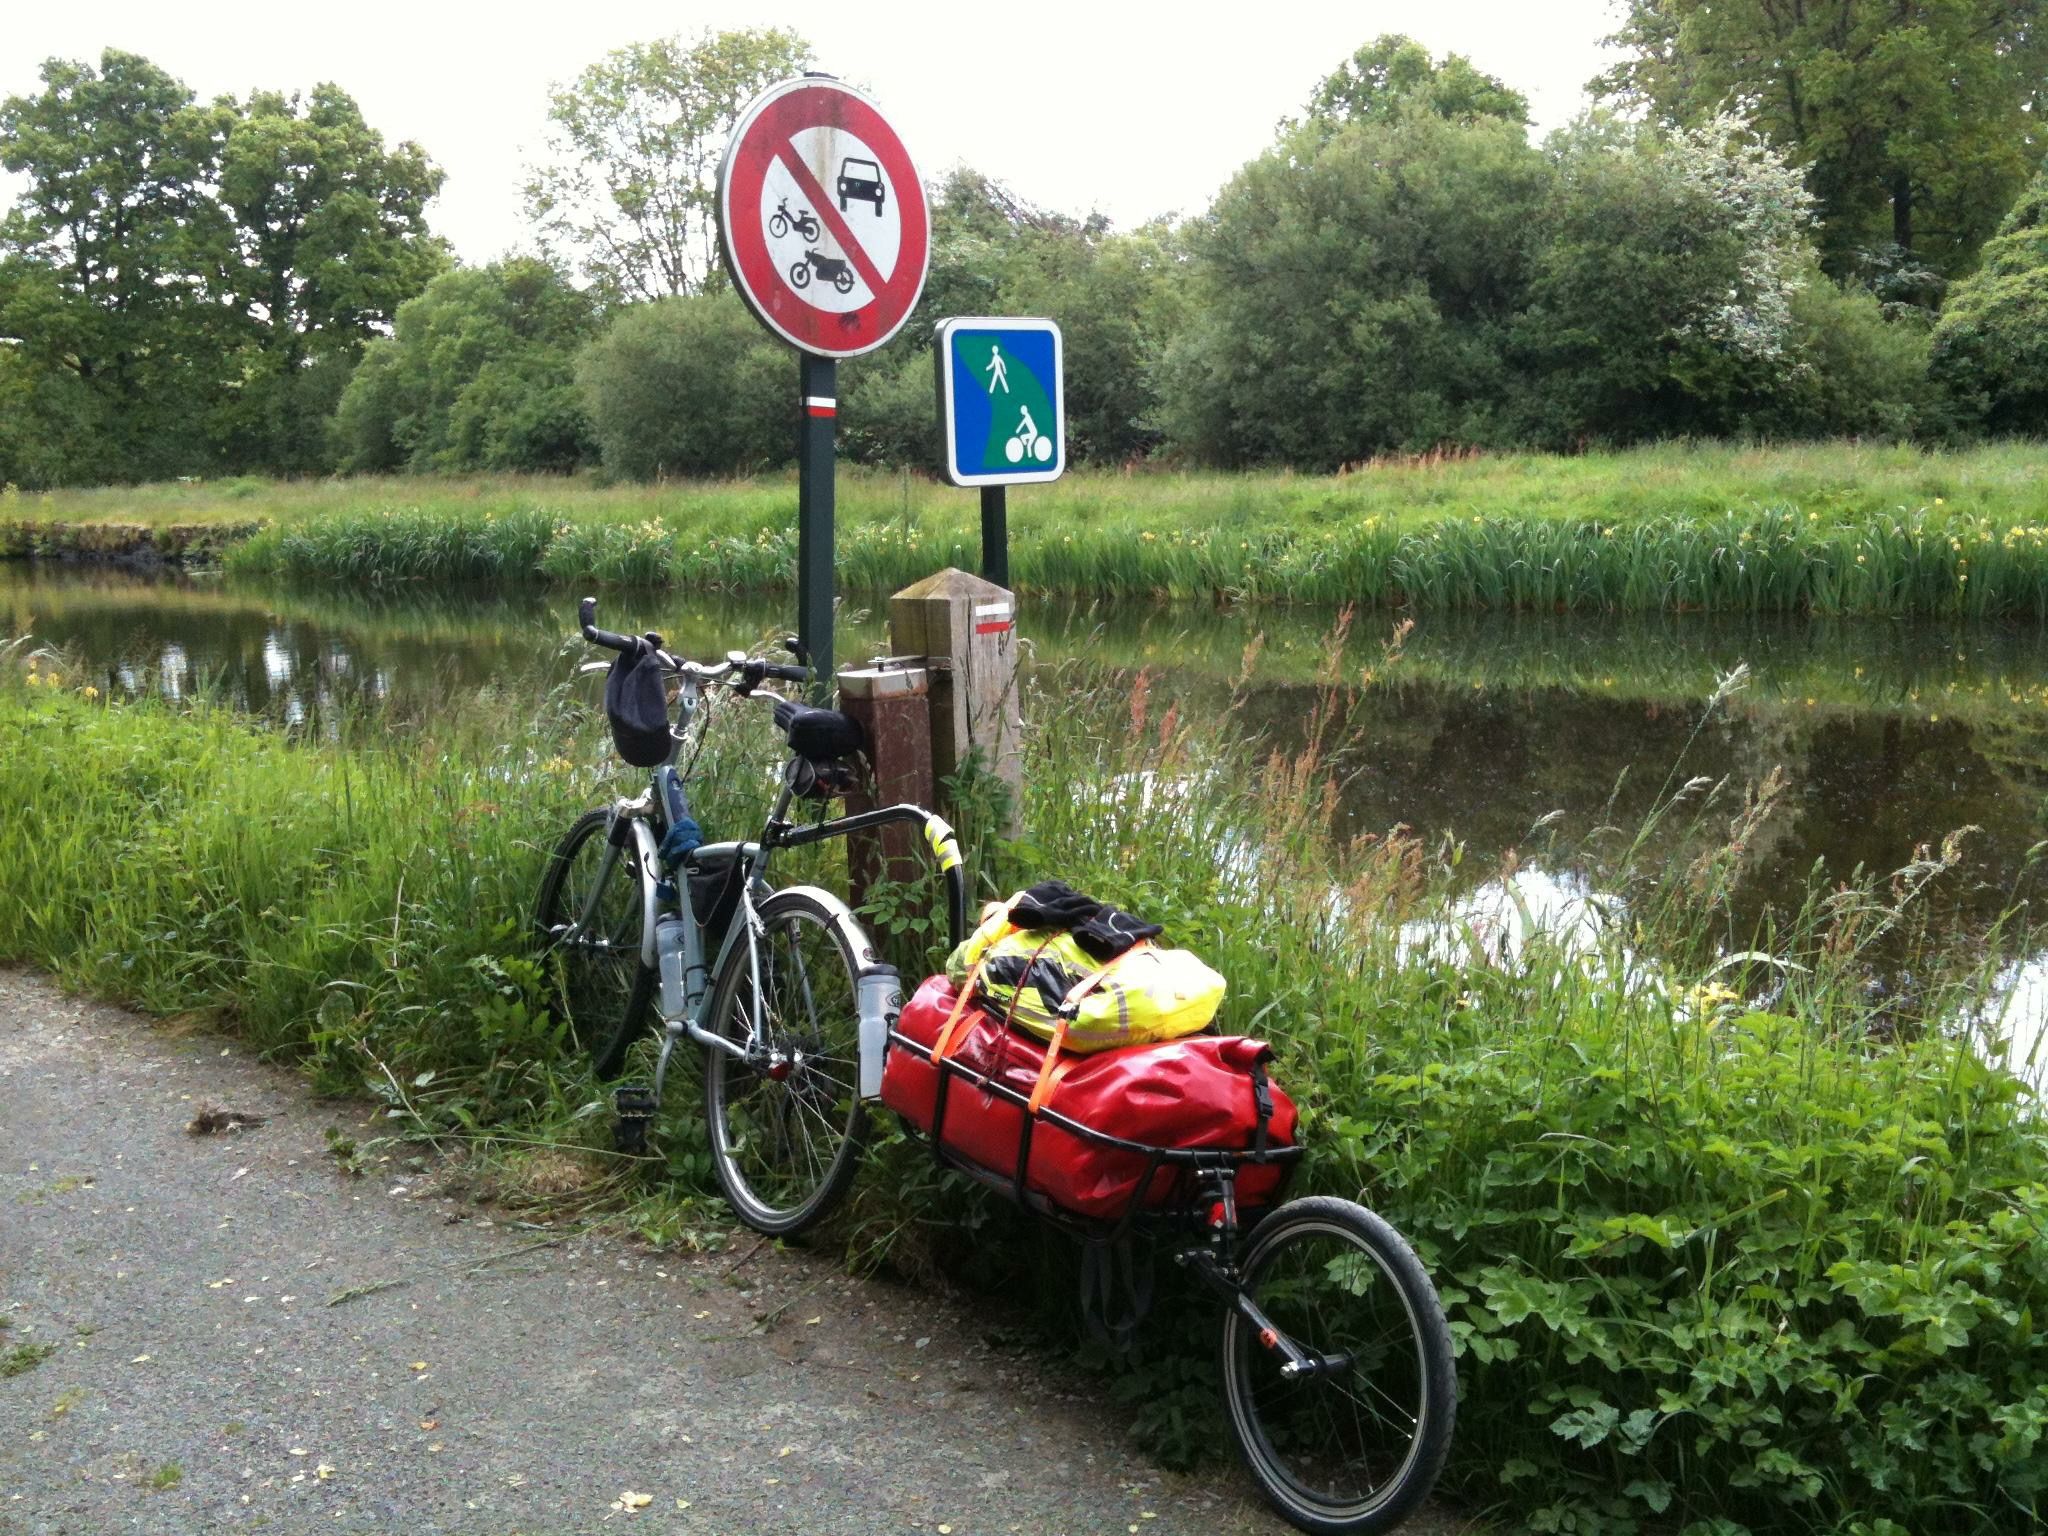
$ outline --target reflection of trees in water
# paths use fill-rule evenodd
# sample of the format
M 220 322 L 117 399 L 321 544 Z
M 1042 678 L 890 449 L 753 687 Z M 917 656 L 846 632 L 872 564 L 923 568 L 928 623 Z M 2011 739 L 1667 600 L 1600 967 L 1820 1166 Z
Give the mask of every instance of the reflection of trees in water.
M 2025 878 L 2026 853 L 2042 832 L 2035 776 L 2048 769 L 2048 728 L 2000 745 L 2007 757 L 2020 750 L 2034 770 L 2024 778 L 1975 749 L 1971 729 L 1960 724 L 1741 706 L 1695 732 L 1699 708 L 1625 702 L 1562 690 L 1494 691 L 1410 684 L 1373 690 L 1357 698 L 1343 760 L 1342 832 L 1348 835 L 1405 824 L 1428 839 L 1454 834 L 1477 855 L 1475 873 L 1508 847 L 1539 858 L 1554 837 L 1553 857 L 1617 855 L 1674 788 L 1696 775 L 1729 780 L 1730 794 L 1703 812 L 1689 809 L 1666 819 L 1644 850 L 1643 864 L 1689 858 L 1695 826 L 1719 835 L 1738 808 L 1741 791 L 1781 764 L 1791 781 L 1776 815 L 1748 843 L 1731 913 L 1738 932 L 1753 931 L 1772 906 L 1800 899 L 1817 859 L 1838 879 L 1858 865 L 1886 874 L 1960 825 L 1983 828 L 1969 843 L 1965 876 L 1940 899 L 1986 922 L 2003 910 Z M 1298 744 L 1315 690 L 1277 687 L 1255 692 L 1245 705 L 1247 727 L 1284 747 Z M 1565 815 L 1531 847 L 1531 827 L 1555 809 Z
M 2001 909 L 2040 830 L 2048 753 L 2048 709 L 2028 702 L 2044 678 L 2038 634 L 2021 630 L 1698 621 L 1667 616 L 1629 622 L 1503 615 L 1431 619 L 1386 681 L 1358 696 L 1340 755 L 1342 833 L 1380 831 L 1401 822 L 1430 838 L 1455 833 L 1491 868 L 1491 855 L 1511 847 L 1543 857 L 1549 838 L 1530 839 L 1537 818 L 1562 808 L 1555 855 L 1611 825 L 1630 837 L 1673 786 L 1696 774 L 1729 779 L 1738 791 L 1782 764 L 1792 780 L 1781 811 L 1748 846 L 1735 920 L 1754 925 L 1770 900 L 1801 890 L 1816 857 L 1844 876 L 1856 863 L 1887 872 L 1957 825 L 1980 824 L 1961 905 L 1987 916 Z M 288 591 L 125 571 L 0 567 L 0 631 L 58 642 L 115 689 L 209 690 L 248 711 L 321 729 L 370 700 L 394 723 L 430 718 L 489 688 L 514 725 L 527 701 L 563 683 L 584 652 L 569 641 L 571 598 L 561 592 L 326 588 Z M 1186 711 L 1222 717 L 1247 642 L 1265 633 L 1258 685 L 1223 729 L 1236 738 L 1298 748 L 1313 706 L 1329 616 L 1276 612 L 1216 615 L 1182 609 L 1065 609 L 1026 603 L 1027 624 L 1045 661 L 1071 656 L 1153 670 L 1159 696 L 1178 694 Z M 659 629 L 684 653 L 710 657 L 786 630 L 787 602 L 618 592 L 604 599 L 608 626 Z M 1759 682 L 1694 734 L 1711 678 L 1749 658 Z M 1386 615 L 1366 615 L 1355 625 L 1341 670 L 1349 679 L 1378 660 Z M 842 611 L 840 653 L 849 658 L 884 648 L 878 603 L 865 623 Z M 1842 683 L 1871 708 L 1785 695 L 1787 678 L 1811 674 Z M 1954 688 L 1998 703 L 1961 724 L 1930 701 Z M 1649 856 L 1677 859 L 1691 814 L 1671 819 Z M 1716 831 L 1736 809 L 1732 802 L 1709 813 Z

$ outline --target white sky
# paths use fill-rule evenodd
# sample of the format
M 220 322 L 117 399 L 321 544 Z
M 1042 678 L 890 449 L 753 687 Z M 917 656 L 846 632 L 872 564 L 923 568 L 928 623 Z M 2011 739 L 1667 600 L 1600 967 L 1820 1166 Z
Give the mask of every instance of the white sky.
M 1583 83 L 1605 65 L 1597 41 L 1616 26 L 1616 0 L 1368 0 L 1364 3 L 1170 4 L 1101 0 L 864 4 L 859 0 L 653 4 L 643 0 L 605 0 L 591 9 L 522 0 L 486 5 L 360 0 L 322 7 L 233 0 L 72 3 L 0 0 L 0 96 L 33 92 L 45 57 L 94 59 L 105 45 L 144 54 L 204 97 L 259 88 L 303 89 L 330 79 L 352 93 L 387 140 L 416 139 L 448 174 L 431 220 L 466 260 L 479 263 L 527 242 L 519 192 L 523 165 L 541 151 L 548 88 L 620 44 L 674 33 L 757 25 L 786 25 L 810 40 L 821 67 L 869 91 L 901 133 L 927 180 L 962 161 L 1002 181 L 1027 200 L 1066 212 L 1100 209 L 1124 228 L 1158 214 L 1199 212 L 1237 167 L 1271 144 L 1277 120 L 1298 110 L 1317 81 L 1359 45 L 1384 32 L 1408 32 L 1436 53 L 1461 52 L 1529 97 L 1539 133 L 1564 123 L 1584 105 Z M 1035 101 L 1034 121 L 1014 122 L 1006 114 Z

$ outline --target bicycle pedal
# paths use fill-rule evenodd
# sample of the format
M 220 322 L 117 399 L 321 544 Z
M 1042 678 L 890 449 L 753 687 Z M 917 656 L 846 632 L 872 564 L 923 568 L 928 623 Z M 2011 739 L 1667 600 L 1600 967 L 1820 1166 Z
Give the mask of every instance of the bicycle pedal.
M 657 1107 L 655 1095 L 648 1086 L 636 1084 L 624 1084 L 615 1088 L 613 1096 L 616 1119 L 614 1134 L 615 1150 L 633 1156 L 644 1155 L 647 1149 L 647 1129 Z

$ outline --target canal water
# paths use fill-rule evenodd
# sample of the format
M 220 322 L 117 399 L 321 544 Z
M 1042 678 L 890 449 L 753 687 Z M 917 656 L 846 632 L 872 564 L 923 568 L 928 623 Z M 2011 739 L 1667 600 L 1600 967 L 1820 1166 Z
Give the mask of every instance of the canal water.
M 1344 685 L 1348 706 L 1337 748 L 1344 835 L 1407 827 L 1427 840 L 1462 839 L 1477 886 L 1511 847 L 1537 865 L 1552 838 L 1571 845 L 1603 826 L 1637 828 L 1675 785 L 1698 775 L 1748 785 L 1781 768 L 1788 782 L 1782 809 L 1749 846 L 1734 900 L 1740 930 L 1805 892 L 1816 860 L 1833 872 L 1890 871 L 1967 825 L 1966 863 L 1941 894 L 1945 915 L 1970 927 L 2042 893 L 2032 851 L 2048 834 L 2048 640 L 2041 629 L 1872 622 L 1733 621 L 1696 615 L 1608 618 L 1523 615 L 1431 617 L 1395 643 L 1390 617 L 1363 614 L 1346 628 L 1330 613 L 1025 603 L 1019 621 L 1037 667 L 1110 668 L 1128 683 L 1143 674 L 1156 713 L 1169 697 L 1227 720 L 1249 750 L 1297 747 L 1331 681 Z M 484 684 L 536 693 L 561 684 L 587 653 L 573 635 L 572 598 L 533 591 L 291 589 L 228 579 L 0 563 L 0 633 L 58 646 L 113 690 L 183 695 L 202 687 L 268 716 L 307 723 L 359 695 L 417 711 Z M 614 630 L 658 628 L 677 652 L 708 659 L 787 631 L 790 602 L 725 595 L 612 594 L 603 599 L 600 621 Z M 882 600 L 844 604 L 838 649 L 841 661 L 886 650 Z M 2048 1006 L 2048 959 L 2006 978 L 2030 1014 Z M 1745 681 L 1708 715 L 1706 700 L 1740 668 Z

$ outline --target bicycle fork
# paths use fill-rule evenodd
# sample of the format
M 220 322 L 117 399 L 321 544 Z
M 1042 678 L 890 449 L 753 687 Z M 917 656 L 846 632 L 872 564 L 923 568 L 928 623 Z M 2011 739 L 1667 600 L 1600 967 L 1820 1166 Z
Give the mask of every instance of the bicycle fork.
M 1209 1224 L 1211 1236 L 1207 1244 L 1175 1252 L 1175 1262 L 1191 1270 L 1250 1325 L 1260 1346 L 1279 1358 L 1278 1375 L 1289 1381 L 1348 1372 L 1355 1362 L 1353 1354 L 1342 1352 L 1325 1355 L 1304 1351 L 1266 1315 L 1244 1285 L 1243 1277 L 1234 1260 L 1239 1231 L 1232 1169 L 1215 1170 L 1218 1198 L 1213 1205 Z

